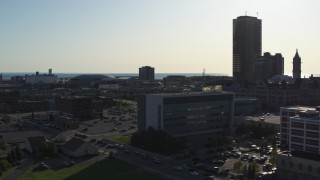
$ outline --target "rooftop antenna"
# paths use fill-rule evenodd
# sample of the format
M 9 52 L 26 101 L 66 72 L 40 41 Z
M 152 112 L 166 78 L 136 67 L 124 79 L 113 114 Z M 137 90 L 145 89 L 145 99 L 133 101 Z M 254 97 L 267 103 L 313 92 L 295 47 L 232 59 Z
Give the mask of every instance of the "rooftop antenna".
M 247 16 L 247 11 L 245 11 L 245 16 Z
M 203 74 L 203 82 L 202 86 L 204 86 L 206 77 L 205 76 L 205 67 L 203 70 L 202 76 Z
M 257 12 L 257 19 L 259 16 L 259 12 Z

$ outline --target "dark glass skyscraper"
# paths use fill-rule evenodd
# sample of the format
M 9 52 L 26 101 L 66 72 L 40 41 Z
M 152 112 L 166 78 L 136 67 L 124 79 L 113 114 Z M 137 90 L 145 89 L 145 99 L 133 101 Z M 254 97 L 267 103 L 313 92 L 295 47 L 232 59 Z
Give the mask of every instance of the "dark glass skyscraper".
M 294 80 L 302 78 L 301 77 L 301 59 L 298 53 L 298 50 L 296 50 L 296 53 L 293 59 L 293 78 Z
M 261 55 L 262 51 L 262 37 L 261 20 L 256 17 L 245 16 L 241 16 L 233 20 L 233 78 L 238 81 L 254 81 L 255 71 L 255 59 Z
M 139 69 L 139 78 L 140 80 L 144 80 L 153 81 L 154 79 L 154 68 L 149 66 L 144 66 L 140 68 Z

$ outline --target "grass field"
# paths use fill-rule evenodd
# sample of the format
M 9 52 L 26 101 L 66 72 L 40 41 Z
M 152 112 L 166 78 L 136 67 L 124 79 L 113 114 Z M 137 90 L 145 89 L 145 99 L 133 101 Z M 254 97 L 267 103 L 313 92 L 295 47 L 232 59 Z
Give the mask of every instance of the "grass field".
M 157 180 L 164 180 L 160 175 L 150 173 L 143 170 L 133 165 L 120 160 L 112 159 L 108 159 L 95 163 L 91 162 L 87 162 L 75 165 L 74 166 L 58 170 L 54 170 L 50 169 L 43 171 L 32 171 L 37 165 L 33 165 L 23 176 L 18 179 L 21 180 L 44 180 L 42 179 L 51 180 L 58 180 L 62 179 L 71 180 L 78 180 L 97 179 L 120 180 L 150 180 L 148 179 Z
M 107 139 L 120 143 L 126 144 L 130 144 L 132 135 L 114 135 L 112 136 L 108 136 Z

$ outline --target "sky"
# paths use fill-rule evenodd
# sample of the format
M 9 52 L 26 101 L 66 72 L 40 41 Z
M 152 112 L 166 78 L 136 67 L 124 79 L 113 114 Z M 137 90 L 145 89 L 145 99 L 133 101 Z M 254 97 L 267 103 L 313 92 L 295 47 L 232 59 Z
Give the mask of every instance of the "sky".
M 202 73 L 203 69 L 208 73 L 219 73 L 232 75 L 232 20 L 242 15 L 257 16 L 262 20 L 262 52 L 283 53 L 285 64 L 285 74 L 292 75 L 292 60 L 297 48 L 302 59 L 302 75 L 319 74 L 320 56 L 320 0 L 173 0 L 56 0 L 52 1 L 34 0 L 0 0 L 0 72 L 45 72 L 51 67 L 54 72 L 67 73 L 138 73 L 138 68 L 146 65 L 155 67 L 155 73 Z

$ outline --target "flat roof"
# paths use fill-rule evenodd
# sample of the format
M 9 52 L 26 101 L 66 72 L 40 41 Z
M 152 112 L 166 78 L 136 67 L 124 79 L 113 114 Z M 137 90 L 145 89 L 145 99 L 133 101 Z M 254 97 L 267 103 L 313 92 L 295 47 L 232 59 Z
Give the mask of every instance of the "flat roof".
M 280 109 L 292 110 L 301 111 L 314 110 L 317 108 L 314 106 L 301 106 L 297 105 L 299 106 L 294 106 L 280 107 Z
M 203 96 L 220 95 L 232 95 L 235 93 L 227 92 L 190 92 L 186 93 L 167 93 L 151 94 L 147 94 L 147 96 L 153 96 L 170 97 L 176 97 L 193 96 Z

